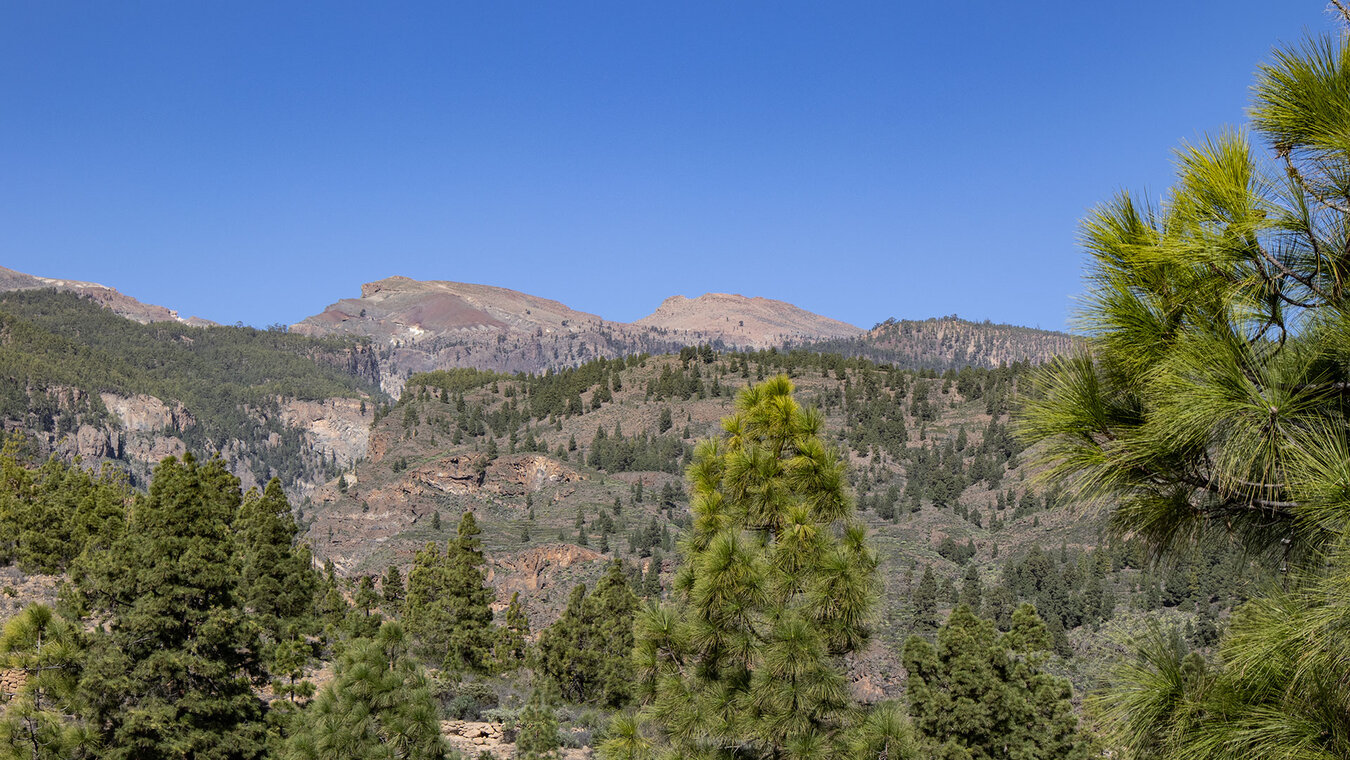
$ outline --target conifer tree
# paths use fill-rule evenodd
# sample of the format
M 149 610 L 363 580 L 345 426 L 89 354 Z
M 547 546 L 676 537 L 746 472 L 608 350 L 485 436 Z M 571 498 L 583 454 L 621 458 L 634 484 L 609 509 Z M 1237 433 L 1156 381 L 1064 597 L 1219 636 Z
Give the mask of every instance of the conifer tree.
M 295 729 L 286 746 L 285 760 L 345 760 L 356 758 L 415 760 L 441 760 L 446 757 L 434 699 L 424 671 L 407 656 L 408 640 L 398 623 L 385 623 L 374 638 L 353 640 L 346 646 L 335 667 L 334 678 L 296 719 Z
M 471 511 L 465 512 L 457 529 L 457 537 L 448 542 L 446 553 L 442 554 L 431 542 L 415 556 L 413 569 L 409 572 L 405 620 L 409 631 L 419 642 L 423 654 L 446 669 L 482 671 L 489 667 L 493 640 L 491 603 L 494 591 L 484 582 L 484 561 L 478 536 L 481 532 Z
M 1215 662 L 1205 664 L 1154 642 L 1141 642 L 1137 657 L 1120 668 L 1106 699 L 1107 731 L 1118 748 L 1137 757 L 1228 759 L 1264 757 L 1314 758 L 1350 756 L 1350 666 L 1345 630 L 1350 618 L 1347 595 L 1350 459 L 1350 289 L 1350 204 L 1346 178 L 1350 176 L 1350 37 L 1341 30 L 1278 49 L 1257 73 L 1251 115 L 1264 151 L 1243 132 L 1225 132 L 1177 151 L 1177 183 L 1157 207 L 1123 193 L 1088 216 L 1082 226 L 1091 286 L 1080 320 L 1087 333 L 1083 352 L 1045 367 L 1021 416 L 1021 433 L 1042 455 L 1046 475 L 1082 496 L 1101 497 L 1119 530 L 1144 538 L 1158 554 L 1182 553 L 1199 543 L 1223 546 L 1236 539 L 1270 566 L 1290 571 L 1285 587 L 1236 611 Z M 1341 21 L 1350 23 L 1350 7 L 1337 1 Z
M 308 546 L 296 543 L 299 530 L 278 479 L 272 478 L 261 495 L 252 489 L 244 497 L 235 523 L 241 566 L 240 590 L 241 601 L 272 643 L 311 630 L 315 611 L 315 596 L 319 586 L 319 579 L 313 568 Z
M 791 382 L 783 375 L 741 392 L 735 414 L 723 421 L 724 437 L 699 444 L 690 471 L 694 525 L 681 547 L 682 562 L 673 585 L 671 604 L 641 611 L 636 629 L 639 694 L 645 705 L 638 717 L 651 728 L 655 752 L 661 756 L 713 758 L 848 757 L 848 733 L 856 708 L 848 695 L 841 658 L 865 645 L 876 591 L 875 558 L 865 542 L 865 530 L 854 522 L 841 458 L 823 444 L 821 416 L 796 404 Z
M 927 564 L 912 597 L 914 612 L 912 627 L 916 633 L 927 635 L 936 631 L 938 626 L 938 598 L 939 588 L 931 567 Z
M 239 568 L 231 528 L 241 500 L 238 483 L 219 458 L 201 466 L 188 454 L 181 462 L 170 456 L 157 466 L 148 492 L 133 503 L 130 528 L 105 551 L 94 554 L 76 576 L 95 618 L 106 622 L 93 639 L 81 689 L 104 746 L 101 756 L 118 760 L 191 757 L 214 760 L 260 757 L 264 742 L 263 704 L 253 695 L 252 684 L 262 677 L 256 628 L 248 624 L 238 591 Z
M 527 640 L 530 634 L 529 623 L 521 605 L 518 591 L 513 593 L 504 617 L 503 625 L 497 629 L 494 647 L 494 670 L 500 673 L 512 671 L 524 664 L 527 656 Z
M 381 592 L 385 611 L 392 616 L 401 615 L 403 602 L 405 598 L 405 590 L 402 576 L 397 566 L 390 563 L 382 579 Z
M 633 622 L 637 600 L 619 560 L 614 560 L 592 593 L 588 594 L 584 583 L 573 588 L 563 615 L 541 635 L 538 645 L 538 665 L 540 672 L 553 681 L 565 699 L 575 702 L 598 702 L 607 706 L 619 706 L 628 701 L 632 688 L 631 654 L 633 649 Z
M 934 757 L 1003 760 L 1034 757 L 1038 760 L 1083 759 L 1089 758 L 1089 748 L 1077 728 L 1077 717 L 1073 714 L 1068 683 L 1041 671 L 1050 640 L 1044 624 L 1028 604 L 1015 611 L 1012 631 L 1000 635 L 991 622 L 976 617 L 966 605 L 960 605 L 940 629 L 936 648 L 920 636 L 913 636 L 905 643 L 903 660 L 909 678 L 906 689 L 916 732 L 927 754 Z
M 18 693 L 0 706 L 0 760 L 63 760 L 93 756 L 97 749 L 96 731 L 78 716 L 79 702 L 78 686 L 84 653 L 79 627 L 58 616 L 46 605 L 31 605 L 6 623 L 0 635 L 0 669 L 21 672 L 24 679 Z
M 519 729 L 514 756 L 515 760 L 555 760 L 560 757 L 559 749 L 561 745 L 556 715 L 551 703 L 551 695 L 547 684 L 533 689 L 518 719 Z
M 363 576 L 359 579 L 354 596 L 352 608 L 347 617 L 346 629 L 352 637 L 366 638 L 373 637 L 378 631 L 383 619 L 378 611 L 379 597 L 376 591 L 373 576 Z

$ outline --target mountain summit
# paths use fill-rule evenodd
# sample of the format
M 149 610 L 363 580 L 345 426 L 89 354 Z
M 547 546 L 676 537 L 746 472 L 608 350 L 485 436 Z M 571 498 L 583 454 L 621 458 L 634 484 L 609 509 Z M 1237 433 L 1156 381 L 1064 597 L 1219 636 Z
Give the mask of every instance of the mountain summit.
M 855 326 L 810 312 L 786 302 L 761 297 L 748 297 L 738 294 L 708 293 L 692 299 L 679 295 L 668 298 L 650 315 L 638 320 L 634 324 L 668 332 L 672 337 L 685 338 L 687 342 L 711 342 L 719 340 L 726 344 L 746 347 L 765 348 L 793 341 L 845 338 L 860 335 L 865 331 Z
M 666 300 L 653 314 L 634 323 L 609 321 L 597 315 L 575 310 L 560 302 L 499 287 L 444 281 L 422 281 L 396 276 L 363 285 L 359 298 L 342 299 L 291 327 L 293 331 L 313 336 L 348 335 L 367 337 L 383 348 L 382 386 L 395 395 L 410 372 L 468 366 L 505 372 L 533 372 L 574 365 L 596 358 L 672 351 L 689 344 L 707 343 L 740 348 L 765 348 L 789 342 L 854 337 L 864 331 L 777 300 L 712 293 L 693 299 L 677 296 Z

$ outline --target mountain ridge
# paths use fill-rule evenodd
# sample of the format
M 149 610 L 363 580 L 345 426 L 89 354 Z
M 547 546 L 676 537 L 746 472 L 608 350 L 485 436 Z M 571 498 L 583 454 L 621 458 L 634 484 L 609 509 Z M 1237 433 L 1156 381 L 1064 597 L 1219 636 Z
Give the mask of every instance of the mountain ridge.
M 28 274 L 0 266 L 0 292 L 23 290 L 52 289 L 59 291 L 75 293 L 94 301 L 114 313 L 142 324 L 157 322 L 176 322 L 192 326 L 218 326 L 216 322 L 195 316 L 184 318 L 180 316 L 178 311 L 160 305 L 144 303 L 111 287 L 97 283 L 61 278 L 51 278 Z

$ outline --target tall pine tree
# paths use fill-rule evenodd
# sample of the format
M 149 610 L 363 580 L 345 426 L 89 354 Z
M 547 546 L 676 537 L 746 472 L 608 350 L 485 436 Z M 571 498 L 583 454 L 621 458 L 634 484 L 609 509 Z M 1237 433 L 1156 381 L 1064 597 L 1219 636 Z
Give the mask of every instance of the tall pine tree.
M 481 532 L 472 512 L 465 512 L 458 526 L 456 538 L 448 542 L 444 555 L 431 543 L 416 554 L 409 576 L 404 616 L 409 632 L 418 640 L 424 656 L 448 670 L 484 671 L 490 667 L 494 636 L 492 610 L 493 590 L 485 583 L 484 568 L 485 564 L 478 536 Z
M 148 492 L 135 500 L 128 529 L 105 551 L 94 553 L 76 576 L 99 625 L 81 686 L 104 747 L 102 756 L 113 760 L 187 758 L 206 760 L 239 760 L 261 756 L 264 738 L 263 703 L 254 695 L 253 684 L 262 680 L 257 629 L 247 621 L 238 587 L 239 567 L 233 548 L 232 522 L 242 501 L 238 483 L 219 458 L 201 466 L 188 454 L 181 461 L 168 457 L 156 467 Z
M 841 457 L 823 444 L 821 415 L 797 405 L 790 380 L 781 375 L 740 393 L 735 414 L 723 421 L 725 436 L 699 444 L 690 471 L 694 525 L 681 547 L 682 563 L 673 585 L 670 604 L 639 613 L 635 654 L 642 719 L 652 728 L 655 751 L 668 756 L 714 758 L 848 757 L 848 731 L 856 710 L 845 683 L 843 657 L 866 645 L 876 591 L 875 559 L 865 540 L 865 529 L 854 521 Z

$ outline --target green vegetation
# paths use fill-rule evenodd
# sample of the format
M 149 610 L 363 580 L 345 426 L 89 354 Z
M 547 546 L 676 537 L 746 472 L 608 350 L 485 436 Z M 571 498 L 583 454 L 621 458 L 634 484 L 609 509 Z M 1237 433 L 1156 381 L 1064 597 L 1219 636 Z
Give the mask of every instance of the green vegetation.
M 425 673 L 408 656 L 408 642 L 400 625 L 387 622 L 374 638 L 349 641 L 335 667 L 334 680 L 323 688 L 311 706 L 300 714 L 283 756 L 288 760 L 337 760 L 341 758 L 398 758 L 402 760 L 441 760 L 447 753 L 440 733 L 435 702 Z
M 93 302 L 68 293 L 37 290 L 0 293 L 0 384 L 0 418 L 17 421 L 30 431 L 66 434 L 85 424 L 101 426 L 111 418 L 99 394 L 106 392 L 126 396 L 145 394 L 162 400 L 171 408 L 183 404 L 182 428 L 172 432 L 194 451 L 223 450 L 232 438 L 243 442 L 242 454 L 261 479 L 280 477 L 286 484 L 330 465 L 307 453 L 300 431 L 281 422 L 279 400 L 289 398 L 308 400 L 381 394 L 371 381 L 377 376 L 370 346 L 340 340 L 311 338 L 279 331 L 237 327 L 198 328 L 168 321 L 143 325 L 117 316 Z
M 545 631 L 538 642 L 538 670 L 552 681 L 563 697 L 574 703 L 595 702 L 611 707 L 623 706 L 631 697 L 633 675 L 629 659 L 634 645 L 633 622 L 638 601 L 623 570 L 622 562 L 616 559 L 593 592 L 588 594 L 584 583 L 573 587 L 566 609 L 556 622 Z
M 978 618 L 966 605 L 958 606 L 938 632 L 936 648 L 922 637 L 912 636 L 904 647 L 904 664 L 908 673 L 907 696 L 917 738 L 926 756 L 948 758 L 1034 758 L 1038 760 L 1085 759 L 1090 756 L 1088 743 L 1079 731 L 1070 701 L 1071 689 L 1068 682 L 1043 672 L 1050 642 L 1047 628 L 1030 605 L 1021 605 L 1013 614 L 1008 633 L 999 634 L 992 622 Z
M 47 606 L 34 604 L 6 623 L 0 637 L 0 668 L 22 673 L 24 680 L 15 697 L 0 710 L 0 758 L 7 760 L 60 760 L 93 756 L 98 746 L 97 738 L 88 721 L 77 717 L 80 704 L 80 677 L 85 655 L 85 641 L 76 625 L 58 616 Z
M 19 464 L 23 438 L 13 437 L 7 441 L 0 458 L 0 565 L 16 562 L 23 572 L 61 572 L 89 546 L 107 545 L 117 538 L 125 521 L 125 508 L 132 495 L 124 480 L 108 471 L 98 476 L 78 467 L 70 467 L 54 457 L 34 471 Z
M 404 616 L 410 632 L 419 640 L 424 656 L 451 671 L 485 671 L 490 668 L 493 639 L 491 603 L 493 594 L 484 579 L 481 545 L 477 537 L 481 532 L 471 512 L 465 512 L 457 530 L 457 538 L 450 541 L 444 554 L 432 543 L 417 554 L 408 577 L 408 589 Z
M 1104 497 L 1116 527 L 1146 539 L 1153 551 L 1170 557 L 1207 544 L 1233 553 L 1239 541 L 1268 566 L 1289 570 L 1284 582 L 1235 611 L 1212 659 L 1190 651 L 1177 632 L 1159 628 L 1137 639 L 1135 657 L 1119 666 L 1099 703 L 1111 743 L 1135 758 L 1325 758 L 1350 756 L 1350 721 L 1347 717 L 1347 604 L 1350 450 L 1346 388 L 1350 386 L 1350 296 L 1346 290 L 1350 228 L 1350 147 L 1343 138 L 1350 126 L 1350 37 L 1320 37 L 1281 50 L 1258 73 L 1252 112 L 1255 130 L 1271 148 L 1262 156 L 1243 133 L 1226 132 L 1178 150 L 1178 181 L 1162 206 L 1150 208 L 1124 193 L 1094 212 L 1083 224 L 1092 287 L 1082 319 L 1091 332 L 1085 351 L 1048 367 L 1024 415 L 1025 436 L 1039 445 L 1051 476 L 1076 493 Z
M 859 650 L 870 637 L 870 612 L 875 600 L 875 562 L 861 527 L 853 523 L 842 463 L 820 440 L 820 416 L 802 410 L 792 398 L 792 383 L 780 376 L 740 394 L 736 415 L 725 421 L 726 438 L 701 443 L 689 476 L 694 485 L 694 530 L 684 545 L 671 605 L 646 609 L 639 615 L 635 656 L 643 717 L 655 727 L 655 742 L 678 756 L 737 757 L 778 757 L 784 753 L 838 756 L 854 706 L 846 690 L 840 657 Z

